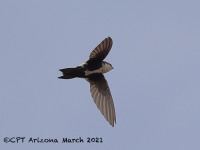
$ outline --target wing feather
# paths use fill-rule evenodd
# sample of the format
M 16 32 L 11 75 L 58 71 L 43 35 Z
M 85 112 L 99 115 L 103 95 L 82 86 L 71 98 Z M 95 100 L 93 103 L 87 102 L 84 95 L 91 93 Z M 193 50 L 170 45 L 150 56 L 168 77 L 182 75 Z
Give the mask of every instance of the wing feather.
M 96 105 L 102 114 L 109 123 L 114 127 L 114 125 L 116 122 L 116 118 L 115 109 L 111 93 L 107 82 L 103 74 L 96 74 L 94 75 L 88 79 L 88 80 L 90 84 L 90 91 L 94 101 Z

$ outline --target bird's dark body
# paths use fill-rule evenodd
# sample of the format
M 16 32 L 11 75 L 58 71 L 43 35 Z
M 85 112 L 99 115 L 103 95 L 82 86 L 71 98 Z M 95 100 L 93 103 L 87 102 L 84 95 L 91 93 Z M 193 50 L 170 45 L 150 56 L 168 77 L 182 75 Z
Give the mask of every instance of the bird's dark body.
M 95 64 L 91 62 L 87 61 L 87 62 L 82 65 L 83 66 L 78 66 L 75 68 L 70 68 L 60 69 L 60 70 L 63 74 L 64 75 L 58 78 L 65 79 L 70 79 L 78 77 L 79 78 L 89 78 L 93 75 L 86 75 L 85 72 L 90 71 L 92 71 L 97 70 L 97 69 L 102 67 L 102 63 Z

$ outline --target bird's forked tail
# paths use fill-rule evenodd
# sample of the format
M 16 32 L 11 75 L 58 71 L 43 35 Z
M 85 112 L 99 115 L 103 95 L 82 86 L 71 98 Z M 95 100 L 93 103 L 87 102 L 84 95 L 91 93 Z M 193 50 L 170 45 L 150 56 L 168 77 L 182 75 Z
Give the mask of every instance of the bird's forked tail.
M 71 79 L 77 77 L 78 73 L 78 72 L 77 68 L 64 68 L 66 69 L 62 69 L 58 70 L 61 71 L 63 75 L 63 76 L 58 77 L 58 78 L 63 79 Z

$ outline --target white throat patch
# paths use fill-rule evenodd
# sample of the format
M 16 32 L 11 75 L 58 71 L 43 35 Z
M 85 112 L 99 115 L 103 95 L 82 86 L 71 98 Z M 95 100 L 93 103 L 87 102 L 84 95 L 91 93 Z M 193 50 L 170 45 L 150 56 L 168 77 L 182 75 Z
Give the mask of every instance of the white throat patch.
M 102 73 L 106 73 L 113 69 L 113 68 L 110 64 L 104 63 L 103 64 L 102 69 Z

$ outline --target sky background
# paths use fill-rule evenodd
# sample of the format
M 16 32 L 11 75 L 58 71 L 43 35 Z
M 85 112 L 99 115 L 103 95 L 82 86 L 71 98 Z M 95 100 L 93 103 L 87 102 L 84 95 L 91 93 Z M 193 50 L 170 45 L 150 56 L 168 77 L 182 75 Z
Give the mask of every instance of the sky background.
M 98 1 L 86 0 L 82 1 L 48 0 L 36 0 L 32 1 L 22 0 L 0 0 L 0 71 L 0 147 L 5 150 L 61 149 L 81 149 L 85 150 L 92 149 L 100 150 L 105 149 L 122 150 L 120 149 L 141 150 L 200 150 L 200 145 L 200 15 L 200 1 L 196 0 L 185 1 L 181 0 L 170 0 L 166 1 L 156 0 L 111 1 L 104 0 Z M 117 123 L 115 127 L 111 127 L 101 114 L 94 103 L 89 91 L 89 85 L 84 79 L 62 80 L 56 78 L 62 74 L 58 70 L 62 68 L 77 66 L 87 60 L 91 51 L 107 36 L 112 36 L 114 46 L 105 60 L 111 63 L 115 69 L 104 75 L 108 81 L 114 100 L 117 118 Z M 27 141 L 30 137 L 43 139 L 48 138 L 56 138 L 61 142 L 57 144 L 49 143 L 28 143 Z M 25 142 L 16 144 L 3 142 L 5 137 L 26 137 Z M 61 140 L 65 138 L 83 138 L 85 143 L 62 144 Z M 103 138 L 103 143 L 86 143 L 87 137 L 99 137 Z

